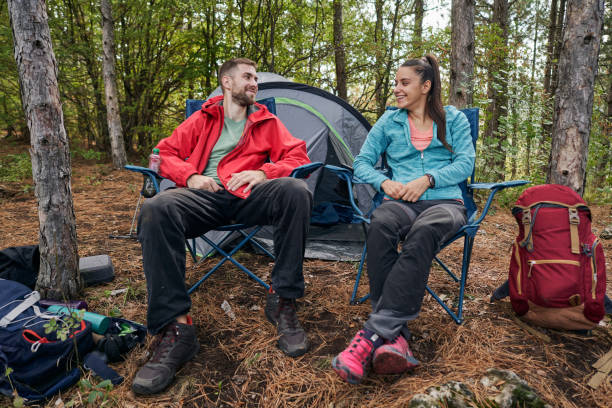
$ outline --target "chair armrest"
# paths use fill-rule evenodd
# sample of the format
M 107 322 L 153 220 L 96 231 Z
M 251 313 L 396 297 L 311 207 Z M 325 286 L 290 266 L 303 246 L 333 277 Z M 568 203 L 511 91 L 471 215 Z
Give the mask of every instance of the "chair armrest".
M 306 178 L 315 171 L 324 165 L 323 163 L 319 162 L 313 162 L 297 167 L 291 172 L 290 177 L 299 178 Z
M 469 184 L 467 188 L 478 189 L 484 189 L 491 190 L 487 199 L 486 203 L 480 216 L 472 225 L 479 225 L 486 215 L 490 207 L 494 197 L 497 192 L 510 187 L 515 187 L 524 185 L 530 183 L 530 181 L 524 180 L 516 180 L 512 181 L 508 181 L 500 183 L 479 183 Z
M 163 179 L 163 177 L 159 176 L 156 172 L 148 168 L 143 167 L 139 166 L 129 165 L 125 165 L 124 168 L 126 170 L 143 174 L 143 176 L 148 177 L 151 181 L 155 189 L 156 194 L 149 195 L 145 195 L 144 187 L 143 183 L 143 188 L 140 193 L 146 196 L 145 197 L 149 198 L 160 192 L 160 188 L 159 181 Z
M 507 181 L 500 183 L 478 183 L 468 184 L 468 187 L 474 189 L 486 189 L 490 190 L 494 189 L 501 190 L 506 188 L 519 186 L 524 185 L 530 183 L 530 181 L 524 180 L 513 180 L 511 181 Z
M 148 176 L 157 178 L 161 178 L 156 172 L 148 168 L 143 167 L 139 166 L 129 165 L 125 165 L 124 168 L 125 169 L 129 171 L 138 172 Z

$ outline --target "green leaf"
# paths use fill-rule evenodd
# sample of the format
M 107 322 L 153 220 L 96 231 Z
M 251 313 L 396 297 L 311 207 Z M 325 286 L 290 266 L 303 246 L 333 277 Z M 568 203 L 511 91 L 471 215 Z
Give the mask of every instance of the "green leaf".
M 14 397 L 13 401 L 13 405 L 15 408 L 19 408 L 24 407 L 24 399 L 18 395 Z
M 98 384 L 96 386 L 97 389 L 103 389 L 112 390 L 113 386 L 112 382 L 108 379 L 104 380 Z

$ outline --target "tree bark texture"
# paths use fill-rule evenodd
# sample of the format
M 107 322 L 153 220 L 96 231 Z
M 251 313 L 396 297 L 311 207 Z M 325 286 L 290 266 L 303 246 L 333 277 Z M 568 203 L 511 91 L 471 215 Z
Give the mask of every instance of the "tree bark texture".
M 334 51 L 335 60 L 336 80 L 337 95 L 342 99 L 347 100 L 347 87 L 346 62 L 343 35 L 343 19 L 342 0 L 334 0 L 333 3 L 334 12 L 333 23 Z
M 8 0 L 8 6 L 14 42 L 14 54 L 18 68 L 24 109 L 31 135 L 31 146 L 30 150 L 40 226 L 39 241 L 41 258 L 39 275 L 36 286 L 42 297 L 52 299 L 75 298 L 81 286 L 78 268 L 78 257 L 75 216 L 72 201 L 70 156 L 57 83 L 57 66 L 52 46 L 45 3 L 41 0 Z
M 449 104 L 461 109 L 471 106 L 473 102 L 473 79 L 475 48 L 474 47 L 475 38 L 474 31 L 474 0 L 453 0 L 451 10 L 451 40 L 450 83 Z
M 122 168 L 127 162 L 118 102 L 118 95 L 116 83 L 115 64 L 116 55 L 115 51 L 114 28 L 110 0 L 101 0 L 102 29 L 103 45 L 103 74 L 105 86 L 107 120 L 111 146 L 111 154 L 114 167 L 118 169 Z
M 598 55 L 600 46 L 604 7 L 603 0 L 569 0 L 567 10 L 567 15 L 559 63 L 559 83 L 556 91 L 549 172 L 547 176 L 547 182 L 569 186 L 580 194 L 584 192 L 586 176 L 586 168 L 593 102 L 593 89 L 598 66 Z
M 424 0 L 414 0 L 414 22 L 413 41 L 412 39 L 414 57 L 417 58 L 421 56 L 421 49 L 423 44 L 422 33 L 423 29 L 424 9 Z
M 507 44 L 509 32 L 509 5 L 508 0 L 494 0 L 492 19 L 493 25 L 497 27 L 498 43 L 495 50 L 490 51 L 490 64 L 488 68 L 488 89 L 487 94 L 489 101 L 486 110 L 487 125 L 485 129 L 484 136 L 487 145 L 490 149 L 487 164 L 488 170 L 492 178 L 488 181 L 504 181 L 504 176 L 506 153 L 503 146 L 504 135 L 500 131 L 500 120 L 507 109 L 507 91 L 508 87 L 507 70 L 508 49 Z

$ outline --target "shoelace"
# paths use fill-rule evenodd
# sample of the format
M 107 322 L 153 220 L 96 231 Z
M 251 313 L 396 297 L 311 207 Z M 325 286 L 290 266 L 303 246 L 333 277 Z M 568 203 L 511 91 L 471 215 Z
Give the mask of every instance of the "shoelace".
M 155 339 L 155 342 L 152 346 L 153 350 L 153 355 L 149 361 L 152 363 L 159 363 L 168 353 L 173 343 L 175 343 L 176 339 L 178 336 L 178 328 L 174 325 L 167 326 L 168 327 L 160 338 Z
M 359 333 L 353 340 L 349 346 L 348 352 L 354 354 L 357 359 L 364 365 L 368 363 L 372 357 L 372 344 L 364 337 Z

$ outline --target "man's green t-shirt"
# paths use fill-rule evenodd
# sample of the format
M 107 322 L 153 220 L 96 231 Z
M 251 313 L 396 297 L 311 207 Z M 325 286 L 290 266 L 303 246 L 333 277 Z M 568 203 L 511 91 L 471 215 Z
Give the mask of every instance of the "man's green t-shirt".
M 212 150 L 206 168 L 202 174 L 213 178 L 217 184 L 222 184 L 219 179 L 217 173 L 217 167 L 222 158 L 235 148 L 239 141 L 243 133 L 246 121 L 246 118 L 240 121 L 233 121 L 232 119 L 225 117 L 222 131 L 218 140 Z

